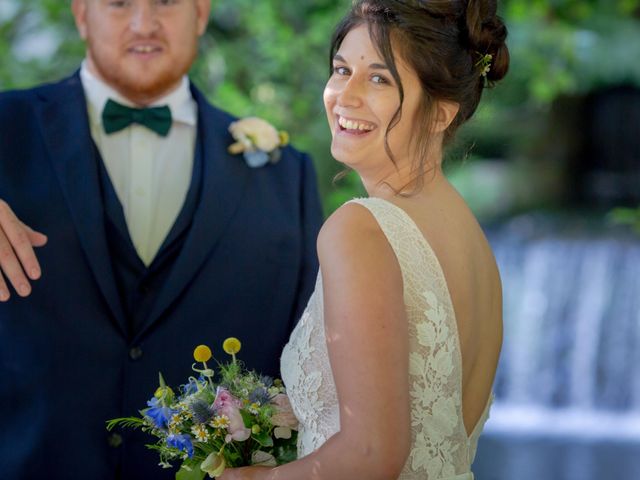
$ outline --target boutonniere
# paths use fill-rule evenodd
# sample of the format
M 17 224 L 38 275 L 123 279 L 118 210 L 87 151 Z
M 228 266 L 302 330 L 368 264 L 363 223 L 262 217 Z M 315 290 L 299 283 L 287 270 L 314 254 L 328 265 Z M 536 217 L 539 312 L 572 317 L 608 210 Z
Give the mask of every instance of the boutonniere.
M 262 119 L 255 117 L 250 117 L 233 122 L 229 127 L 229 131 L 236 142 L 229 146 L 228 151 L 233 154 L 237 154 L 242 153 L 248 166 L 252 168 L 257 168 L 265 165 L 269 163 L 278 163 L 281 153 L 280 147 L 286 146 L 289 141 L 289 137 L 287 133 L 283 131 L 278 131 L 273 125 Z

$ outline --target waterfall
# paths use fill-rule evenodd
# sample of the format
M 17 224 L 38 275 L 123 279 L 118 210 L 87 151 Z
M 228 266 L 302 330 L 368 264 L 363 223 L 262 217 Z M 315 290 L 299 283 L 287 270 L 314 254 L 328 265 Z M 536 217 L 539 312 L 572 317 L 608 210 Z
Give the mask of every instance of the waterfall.
M 613 228 L 602 221 L 573 217 L 555 218 L 536 215 L 523 215 L 486 230 L 501 272 L 504 295 L 504 343 L 495 383 L 495 401 L 479 445 L 474 471 L 478 480 L 599 480 L 613 478 L 640 478 L 640 374 L 636 373 L 640 366 L 640 238 L 623 229 Z
M 502 275 L 504 295 L 504 344 L 495 384 L 496 399 L 486 431 L 619 439 L 624 438 L 640 440 L 640 375 L 634 373 L 640 364 L 640 239 L 620 229 L 598 228 L 576 219 L 551 220 L 531 215 L 516 218 L 487 232 Z

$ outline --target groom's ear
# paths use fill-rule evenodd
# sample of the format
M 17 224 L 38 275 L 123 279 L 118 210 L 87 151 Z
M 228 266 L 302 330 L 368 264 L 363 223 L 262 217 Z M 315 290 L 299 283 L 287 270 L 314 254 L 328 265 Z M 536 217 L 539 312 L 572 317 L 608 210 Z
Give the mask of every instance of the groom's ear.
M 86 0 L 72 0 L 71 8 L 75 21 L 76 26 L 80 36 L 85 41 L 87 37 L 86 10 L 87 10 Z
M 201 36 L 205 33 L 209 19 L 211 8 L 211 0 L 196 0 L 195 3 L 197 19 L 197 28 L 198 36 Z

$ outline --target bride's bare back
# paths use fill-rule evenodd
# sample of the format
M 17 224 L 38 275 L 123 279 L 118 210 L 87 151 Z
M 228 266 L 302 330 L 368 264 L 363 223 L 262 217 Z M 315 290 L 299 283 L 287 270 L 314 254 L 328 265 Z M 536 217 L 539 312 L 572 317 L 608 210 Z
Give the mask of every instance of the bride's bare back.
M 410 215 L 436 254 L 443 270 L 454 307 L 460 340 L 463 369 L 463 405 L 464 421 L 468 434 L 474 428 L 484 409 L 493 383 L 502 341 L 502 298 L 500 277 L 493 254 L 479 224 L 463 199 L 439 171 L 435 176 L 427 175 L 425 187 L 418 195 L 407 197 L 395 197 L 392 201 Z

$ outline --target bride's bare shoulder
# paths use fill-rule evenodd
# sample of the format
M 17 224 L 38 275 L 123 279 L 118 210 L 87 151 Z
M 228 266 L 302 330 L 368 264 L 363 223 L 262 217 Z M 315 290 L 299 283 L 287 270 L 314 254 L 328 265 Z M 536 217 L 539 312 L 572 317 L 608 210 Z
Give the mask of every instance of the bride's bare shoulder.
M 382 254 L 386 251 L 391 251 L 390 245 L 372 213 L 366 207 L 353 202 L 344 204 L 339 208 L 327 219 L 322 227 L 317 240 L 318 253 L 321 259 L 331 257 L 361 258 L 378 252 Z

